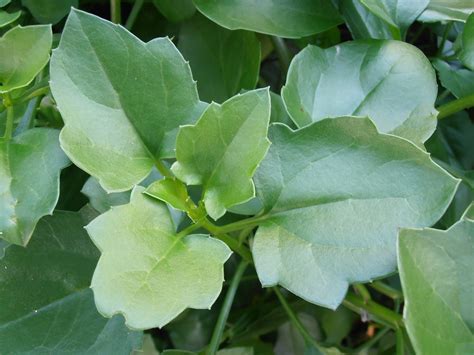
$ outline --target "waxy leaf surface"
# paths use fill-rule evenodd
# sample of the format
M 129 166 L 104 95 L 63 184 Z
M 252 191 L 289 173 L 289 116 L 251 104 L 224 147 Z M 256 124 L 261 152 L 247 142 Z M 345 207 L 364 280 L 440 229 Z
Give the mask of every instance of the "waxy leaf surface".
M 459 182 L 430 160 L 429 155 L 405 139 L 378 133 L 373 123 L 367 118 L 342 117 L 320 121 L 294 132 L 284 125 L 272 125 L 269 131 L 269 138 L 272 144 L 255 177 L 258 195 L 264 204 L 267 215 L 257 231 L 252 250 L 258 275 L 264 287 L 279 284 L 308 301 L 334 309 L 340 304 L 350 283 L 367 281 L 393 272 L 396 267 L 396 239 L 399 228 L 430 226 L 441 217 L 449 204 Z
M 470 69 L 474 71 L 474 13 L 472 13 L 467 20 L 462 35 L 462 49 L 460 54 L 460 58 L 464 65 Z
M 142 42 L 122 27 L 80 11 L 73 10 L 68 18 L 59 47 L 53 54 L 51 62 L 51 88 L 65 123 L 61 136 L 61 146 L 75 164 L 97 178 L 107 191 L 123 191 L 129 189 L 148 175 L 156 159 L 173 157 L 176 134 L 180 125 L 194 122 L 205 106 L 198 98 L 197 90 L 188 65 L 168 38 L 159 38 L 147 43 Z
M 398 254 L 400 274 L 405 297 L 405 321 L 410 338 L 417 353 L 422 354 L 469 354 L 474 352 L 474 310 L 473 305 L 474 277 L 473 273 L 474 267 L 474 208 L 473 204 L 461 220 L 445 231 L 433 229 L 405 229 L 400 232 L 398 243 Z
M 58 138 L 59 133 L 57 130 L 42 128 L 35 128 L 12 138 L 10 142 L 0 137 L 0 237 L 11 243 L 22 245 L 27 244 L 39 219 L 43 216 L 52 213 L 59 197 L 59 177 L 61 169 L 68 165 L 69 161 L 60 148 Z
M 260 64 L 260 45 L 255 33 L 244 31 L 230 31 L 212 22 L 203 16 L 198 15 L 181 27 L 179 38 L 178 47 L 185 58 L 190 61 L 194 77 L 197 81 L 198 88 L 201 99 L 209 102 L 213 101 L 222 102 L 238 93 L 243 89 L 254 89 L 258 79 Z
M 0 41 L 0 93 L 4 93 L 19 88 L 27 86 L 44 67 L 48 63 L 52 42 L 52 35 L 51 26 L 45 25 L 39 25 L 37 26 L 15 27 L 4 34 Z
M 144 188 L 138 186 L 133 190 L 130 204 L 116 207 L 95 219 L 87 227 L 87 231 L 102 254 L 92 280 L 92 286 L 98 310 L 105 316 L 110 317 L 117 313 L 121 313 L 125 316 L 127 325 L 132 328 L 139 329 L 162 327 L 187 308 L 196 308 L 201 309 L 210 308 L 220 293 L 223 281 L 223 265 L 231 253 L 226 244 L 206 235 L 191 235 L 183 236 L 176 233 L 170 213 L 166 205 L 143 194 Z
M 442 86 L 449 90 L 452 94 L 458 98 L 461 98 L 469 95 L 474 94 L 474 72 L 470 70 L 464 69 L 458 69 L 443 61 L 439 59 L 435 59 L 433 62 L 433 65 L 438 72 L 439 79 Z
M 255 196 L 255 190 L 252 177 L 258 165 L 266 154 L 269 144 L 267 133 L 270 116 L 270 98 L 268 89 L 260 89 L 236 96 L 228 100 L 221 105 L 214 103 L 210 104 L 195 126 L 185 126 L 180 129 L 177 140 L 177 162 L 172 166 L 172 170 L 179 179 L 190 185 L 203 185 L 203 199 L 207 212 L 212 218 L 217 219 L 223 215 L 228 207 L 245 202 Z
M 18 19 L 21 15 L 21 11 L 20 10 L 13 12 L 9 12 L 1 10 L 0 11 L 0 28 L 1 28 L 12 23 Z
M 83 227 L 87 221 L 83 213 L 57 212 L 52 216 L 48 216 L 40 221 L 30 244 L 25 248 L 12 245 L 6 248 L 4 257 L 0 259 L 0 345 L 1 352 L 7 354 L 61 354 L 65 353 L 84 354 L 119 354 L 128 355 L 134 349 L 140 348 L 142 333 L 128 331 L 122 318 L 117 316 L 109 320 L 104 318 L 98 313 L 94 304 L 93 295 L 89 288 L 91 277 L 99 256 L 97 249 L 92 244 Z
M 224 27 L 232 30 L 239 29 L 243 29 L 282 37 L 293 38 L 297 38 L 307 36 L 324 31 L 341 23 L 342 20 L 330 0 L 300 0 L 296 1 L 292 0 L 261 0 L 257 1 L 249 0 L 193 0 L 198 10 L 215 22 Z
M 417 20 L 425 22 L 450 21 L 460 21 L 465 22 L 470 14 L 474 12 L 474 4 L 472 0 L 430 0 L 429 4 L 425 10 Z
M 309 46 L 299 53 L 291 63 L 286 84 L 282 91 L 282 96 L 291 117 L 299 127 L 303 127 L 315 121 L 330 117 L 351 116 L 368 116 L 374 121 L 379 131 L 404 137 L 418 144 L 423 143 L 435 130 L 437 113 L 434 107 L 437 92 L 436 75 L 430 63 L 420 50 L 409 44 L 397 41 L 370 40 L 347 42 L 325 50 L 314 46 Z

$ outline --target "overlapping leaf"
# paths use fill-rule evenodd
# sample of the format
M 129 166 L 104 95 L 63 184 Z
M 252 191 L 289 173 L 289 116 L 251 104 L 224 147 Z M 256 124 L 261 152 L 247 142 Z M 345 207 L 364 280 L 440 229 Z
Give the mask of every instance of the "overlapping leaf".
M 259 278 L 264 286 L 279 284 L 308 301 L 331 308 L 336 308 L 343 299 L 349 283 L 367 281 L 394 271 L 396 266 L 396 237 L 400 227 L 428 227 L 440 218 L 451 201 L 459 181 L 453 178 L 430 160 L 427 154 L 406 140 L 377 132 L 372 122 L 366 118 L 342 117 L 320 121 L 297 131 L 292 131 L 284 125 L 272 125 L 269 136 L 272 144 L 255 177 L 258 195 L 263 201 L 266 211 L 266 219 L 260 226 L 256 234 L 252 250 Z
M 472 298 L 474 287 L 474 279 L 472 271 L 474 267 L 474 209 L 472 204 L 462 219 L 446 231 L 431 229 L 405 229 L 400 232 L 398 244 L 398 254 L 401 279 L 406 301 L 405 312 L 407 329 L 417 354 L 468 354 L 474 352 L 474 311 Z
M 66 16 L 69 12 L 72 7 L 77 7 L 79 2 L 78 0 L 58 0 L 54 1 L 46 0 L 22 0 L 22 5 L 27 8 L 36 20 L 40 23 L 46 23 L 56 24 Z
M 468 18 L 465 25 L 462 35 L 462 49 L 460 54 L 460 58 L 464 65 L 470 69 L 474 71 L 474 12 Z
M 168 38 L 159 38 L 145 44 L 123 28 L 84 12 L 73 10 L 68 18 L 59 48 L 54 52 L 51 62 L 51 88 L 65 123 L 61 136 L 61 146 L 77 165 L 98 179 L 107 191 L 121 191 L 129 189 L 148 175 L 156 159 L 174 156 L 174 146 L 179 125 L 194 122 L 206 105 L 199 101 L 196 87 L 188 65 Z
M 466 69 L 457 69 L 446 62 L 439 59 L 433 60 L 433 65 L 438 72 L 439 78 L 442 86 L 449 90 L 455 97 L 460 98 L 473 94 L 474 94 L 474 72 Z
M 58 136 L 59 132 L 55 130 L 42 128 L 36 128 L 14 137 L 10 141 L 0 138 L 0 233 L 0 237 L 11 243 L 22 245 L 27 244 L 39 219 L 44 215 L 51 214 L 57 202 L 59 195 L 59 177 L 61 169 L 68 165 L 69 161 L 59 147 Z
M 133 190 L 130 204 L 116 207 L 95 219 L 87 226 L 87 230 L 97 247 L 101 250 L 102 254 L 92 280 L 92 286 L 97 307 L 101 313 L 109 317 L 120 311 L 125 317 L 127 325 L 132 328 L 143 329 L 163 326 L 187 308 L 210 308 L 221 291 L 223 279 L 223 265 L 230 255 L 230 250 L 225 243 L 205 235 L 182 235 L 176 233 L 169 211 L 165 204 L 156 201 L 143 194 L 144 188 L 138 186 Z
M 139 348 L 142 336 L 141 332 L 132 332 L 125 327 L 123 320 L 118 316 L 109 320 L 105 319 L 97 312 L 89 286 L 91 277 L 99 255 L 96 249 L 90 241 L 83 227 L 86 222 L 84 214 L 68 212 L 56 212 L 54 216 L 48 216 L 41 220 L 34 234 L 34 238 L 27 248 L 12 245 L 6 248 L 4 257 L 0 259 L 0 345 L 1 352 L 6 354 L 35 353 L 116 354 L 130 354 L 131 350 Z
M 425 22 L 450 21 L 461 21 L 465 22 L 470 14 L 474 12 L 474 5 L 472 0 L 430 0 L 428 5 L 424 12 L 420 16 L 418 20 Z
M 270 116 L 270 98 L 268 89 L 260 89 L 236 96 L 228 100 L 221 105 L 212 102 L 194 126 L 185 126 L 180 129 L 177 140 L 177 162 L 172 166 L 172 170 L 179 179 L 190 185 L 203 185 L 203 199 L 207 212 L 212 218 L 217 219 L 223 215 L 228 207 L 248 201 L 255 195 L 255 190 L 252 177 L 258 165 L 265 155 L 270 143 L 266 137 Z
M 337 117 L 346 115 L 367 116 L 371 118 L 381 132 L 398 135 L 420 144 L 430 137 L 436 126 L 436 112 L 434 105 L 437 93 L 436 76 L 430 63 L 420 50 L 406 43 L 395 41 L 369 40 L 346 43 L 324 50 L 314 46 L 309 46 L 298 54 L 292 61 L 285 86 L 282 91 L 282 96 L 289 113 L 297 125 L 301 127 L 328 117 Z

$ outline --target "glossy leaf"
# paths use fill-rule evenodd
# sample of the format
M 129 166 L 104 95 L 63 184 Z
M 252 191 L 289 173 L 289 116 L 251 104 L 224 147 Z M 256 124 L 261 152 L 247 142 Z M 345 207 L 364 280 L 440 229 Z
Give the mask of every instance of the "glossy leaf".
M 119 312 L 123 314 L 129 327 L 137 329 L 144 329 L 163 326 L 187 308 L 210 308 L 221 291 L 223 279 L 223 265 L 231 253 L 225 243 L 205 235 L 177 235 L 170 214 L 165 204 L 152 199 L 143 194 L 144 188 L 138 186 L 133 190 L 130 204 L 116 207 L 95 219 L 85 228 L 102 254 L 92 280 L 92 286 L 98 310 L 108 318 Z
M 10 0 L 0 0 L 0 7 L 3 7 L 7 5 L 12 1 Z
M 2 10 L 0 10 L 0 28 L 4 27 L 14 22 L 18 19 L 19 19 L 21 15 L 21 11 L 9 12 Z
M 69 12 L 72 7 L 78 7 L 78 0 L 58 0 L 54 1 L 48 0 L 22 0 L 22 5 L 27 8 L 36 20 L 40 23 L 46 23 L 56 24 L 66 16 Z
M 281 0 L 277 1 L 271 0 L 260 0 L 257 2 L 250 0 L 193 0 L 198 10 L 215 22 L 224 27 L 232 30 L 243 29 L 282 37 L 293 38 L 297 38 L 306 36 L 324 31 L 341 23 L 342 21 L 330 0 Z
M 19 88 L 27 86 L 43 68 L 48 63 L 52 42 L 52 34 L 51 27 L 46 25 L 39 25 L 37 26 L 15 27 L 4 34 L 0 41 L 0 53 L 8 53 L 8 55 L 0 55 L 0 93 L 4 93 Z
M 474 72 L 466 69 L 457 69 L 449 64 L 439 59 L 433 60 L 433 65 L 438 72 L 439 78 L 442 86 L 449 90 L 452 94 L 458 98 L 464 97 L 474 93 Z
M 48 216 L 40 221 L 28 248 L 9 246 L 0 262 L 0 336 L 0 350 L 6 354 L 43 354 L 47 353 L 102 354 L 129 354 L 132 349 L 140 347 L 142 333 L 129 331 L 120 317 L 108 320 L 99 315 L 94 304 L 92 292 L 88 288 L 99 254 L 90 241 L 83 227 L 86 222 L 83 214 L 70 212 L 56 212 L 54 216 Z
M 460 58 L 464 65 L 470 69 L 474 71 L 474 13 L 472 13 L 467 20 L 462 35 L 462 50 L 460 54 Z
M 174 156 L 174 146 L 179 125 L 194 122 L 205 105 L 199 101 L 197 91 L 188 65 L 168 38 L 159 38 L 145 44 L 123 28 L 84 12 L 73 10 L 68 18 L 59 47 L 54 53 L 51 62 L 51 88 L 65 123 L 61 136 L 61 146 L 75 164 L 98 179 L 108 192 L 128 190 L 148 175 L 156 159 Z
M 172 166 L 172 170 L 179 179 L 190 185 L 203 185 L 203 199 L 207 212 L 212 218 L 217 219 L 223 215 L 228 207 L 245 202 L 255 196 L 255 190 L 252 177 L 258 165 L 265 155 L 270 143 L 266 137 L 270 115 L 270 98 L 268 89 L 260 89 L 235 96 L 221 105 L 214 103 L 210 104 L 195 126 L 184 126 L 180 129 L 177 140 L 177 162 Z
M 425 10 L 417 20 L 425 22 L 450 21 L 460 21 L 465 22 L 470 14 L 474 11 L 474 5 L 472 0 L 430 0 L 429 4 Z
M 183 21 L 192 17 L 196 11 L 196 9 L 192 1 L 193 0 L 153 0 L 153 3 L 164 16 L 170 21 L 175 22 L 179 22 Z
M 14 137 L 10 141 L 0 138 L 0 208 L 2 212 L 0 216 L 0 237 L 9 242 L 23 246 L 27 244 L 39 219 L 43 216 L 52 213 L 59 196 L 59 179 L 60 171 L 70 163 L 59 146 L 57 130 L 41 128 L 34 128 Z
M 408 139 L 418 144 L 423 143 L 435 130 L 437 113 L 434 107 L 437 91 L 436 76 L 430 63 L 420 50 L 406 43 L 395 41 L 366 40 L 349 42 L 324 50 L 314 46 L 309 46 L 298 54 L 291 63 L 286 84 L 282 90 L 282 96 L 290 116 L 300 128 L 314 122 L 329 117 L 337 117 L 347 115 L 371 117 L 381 132 L 394 134 Z
M 446 231 L 431 229 L 405 229 L 400 232 L 398 244 L 398 254 L 401 279 L 406 300 L 405 313 L 407 330 L 417 353 L 424 354 L 465 354 L 472 353 L 474 349 L 474 309 L 472 305 L 472 291 L 474 287 L 474 279 L 471 274 L 474 267 L 474 209 L 472 205 L 463 218 Z
M 342 117 L 320 121 L 295 132 L 283 125 L 273 125 L 268 133 L 272 143 L 268 155 L 261 164 L 255 178 L 258 194 L 265 206 L 266 217 L 257 231 L 252 250 L 258 275 L 263 286 L 281 285 L 307 301 L 334 309 L 341 303 L 350 282 L 364 282 L 394 272 L 396 265 L 396 237 L 400 227 L 428 227 L 440 218 L 448 206 L 459 182 L 430 160 L 429 155 L 406 140 L 394 136 L 377 133 L 373 123 L 367 118 Z
M 243 89 L 254 89 L 258 79 L 260 63 L 260 45 L 255 34 L 247 31 L 230 31 L 215 24 L 202 16 L 196 16 L 191 20 L 184 24 L 180 30 L 178 47 L 185 58 L 189 61 L 198 86 L 201 99 L 208 101 L 222 102 L 238 93 Z

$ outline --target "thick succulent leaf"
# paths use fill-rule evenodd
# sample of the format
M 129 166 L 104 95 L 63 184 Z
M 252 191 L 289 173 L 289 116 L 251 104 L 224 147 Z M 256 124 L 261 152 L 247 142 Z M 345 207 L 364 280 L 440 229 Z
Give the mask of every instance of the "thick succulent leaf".
M 279 284 L 308 301 L 334 309 L 341 303 L 350 282 L 364 282 L 394 272 L 396 265 L 396 237 L 400 227 L 429 227 L 440 218 L 450 203 L 459 182 L 431 161 L 428 154 L 406 140 L 390 135 L 378 133 L 373 123 L 367 118 L 342 117 L 320 121 L 294 132 L 284 125 L 272 125 L 268 133 L 272 144 L 255 177 L 258 195 L 264 203 L 267 217 L 257 231 L 252 249 L 259 278 L 264 286 Z
M 408 139 L 418 144 L 422 143 L 431 136 L 436 126 L 436 112 L 434 105 L 437 93 L 436 76 L 431 64 L 419 49 L 404 42 L 376 40 L 359 40 L 338 45 L 325 50 L 314 46 L 309 46 L 298 54 L 291 63 L 286 84 L 282 90 L 282 96 L 291 117 L 300 128 L 311 123 L 328 117 L 353 116 L 369 116 L 381 132 L 394 134 Z
M 177 140 L 177 162 L 172 166 L 172 170 L 179 179 L 190 185 L 203 185 L 203 199 L 207 212 L 212 218 L 217 219 L 223 215 L 228 207 L 245 202 L 255 196 L 255 190 L 252 177 L 258 165 L 264 157 L 270 144 L 267 138 L 267 133 L 270 115 L 270 98 L 268 89 L 260 89 L 235 96 L 221 105 L 214 103 L 210 104 L 195 126 L 185 126 L 180 129 Z
M 22 0 L 22 5 L 27 8 L 36 20 L 40 23 L 47 23 L 56 24 L 66 16 L 69 12 L 72 7 L 78 7 L 78 0 L 59 0 L 54 1 L 46 0 Z
M 461 98 L 469 95 L 474 94 L 474 72 L 466 69 L 457 69 L 451 66 L 447 63 L 439 59 L 435 59 L 433 62 L 433 66 L 436 68 L 442 86 L 449 90 L 452 94 L 458 98 Z
M 123 28 L 84 12 L 73 10 L 69 16 L 58 49 L 54 51 L 51 63 L 51 88 L 65 123 L 61 136 L 61 146 L 75 164 L 97 178 L 108 192 L 128 190 L 148 175 L 156 159 L 174 156 L 174 146 L 179 125 L 194 122 L 204 107 L 198 99 L 197 89 L 188 65 L 168 38 L 159 38 L 145 44 Z
M 6 32 L 0 40 L 0 70 L 0 93 L 4 93 L 14 89 L 27 86 L 43 68 L 48 63 L 52 42 L 52 35 L 51 26 L 45 25 L 38 25 L 36 26 L 16 27 Z M 9 55 L 2 55 L 4 53 Z
M 425 10 L 418 19 L 419 21 L 428 22 L 448 21 L 452 20 L 465 22 L 470 14 L 474 12 L 474 4 L 472 0 L 430 0 L 429 4 Z
M 462 35 L 462 49 L 460 54 L 460 58 L 464 65 L 470 69 L 474 71 L 474 13 L 472 13 L 467 20 Z
M 142 333 L 129 331 L 120 317 L 115 317 L 110 320 L 105 319 L 97 312 L 89 286 L 91 277 L 99 255 L 97 250 L 90 241 L 83 227 L 86 222 L 84 214 L 69 212 L 56 212 L 54 216 L 47 216 L 39 222 L 32 241 L 27 248 L 11 245 L 5 251 L 5 255 L 0 261 L 0 338 L 0 349 L 3 354 L 58 354 L 63 353 L 86 354 L 129 354 L 132 349 L 140 347 Z
M 174 22 L 179 22 L 191 18 L 196 11 L 196 9 L 192 1 L 193 0 L 153 0 L 153 3 L 158 9 L 169 21 Z
M 424 354 L 463 354 L 474 353 L 474 310 L 472 301 L 474 286 L 474 279 L 472 271 L 474 270 L 474 205 L 471 206 L 462 219 L 446 231 L 431 229 L 405 229 L 400 232 L 398 243 L 398 255 L 400 274 L 405 297 L 405 321 L 408 333 L 417 353 Z
M 374 14 L 358 0 L 338 0 L 338 5 L 339 11 L 343 17 L 354 39 L 368 39 L 372 38 L 377 39 L 394 39 L 394 34 L 386 22 L 382 20 Z
M 45 128 L 34 128 L 14 137 L 9 141 L 0 138 L 0 211 L 0 237 L 11 243 L 22 245 L 27 244 L 38 221 L 44 215 L 51 214 L 57 202 L 59 195 L 59 179 L 60 171 L 70 163 L 60 148 L 58 140 L 59 131 Z
M 132 328 L 139 329 L 162 327 L 188 307 L 202 309 L 211 307 L 221 291 L 223 279 L 223 265 L 231 253 L 226 244 L 206 235 L 192 235 L 184 236 L 176 233 L 169 211 L 165 204 L 152 199 L 143 194 L 144 188 L 138 186 L 133 190 L 130 204 L 116 207 L 95 219 L 86 227 L 92 239 L 102 254 L 92 280 L 92 286 L 98 310 L 105 316 L 110 317 L 117 313 L 121 313 L 125 316 L 127 325 Z
M 4 27 L 12 23 L 18 19 L 21 15 L 21 10 L 20 10 L 13 12 L 9 12 L 2 10 L 0 10 L 0 28 Z
M 293 38 L 297 38 L 307 36 L 324 31 L 341 23 L 342 20 L 330 0 L 301 0 L 297 1 L 289 0 L 261 0 L 257 1 L 249 0 L 193 0 L 198 10 L 215 22 L 224 27 L 232 30 L 239 29 L 243 29 L 282 37 Z
M 198 88 L 201 99 L 208 101 L 222 102 L 238 93 L 243 89 L 254 89 L 258 79 L 260 63 L 260 44 L 255 34 L 247 31 L 231 31 L 221 27 L 202 16 L 198 15 L 182 26 L 180 31 L 178 47 L 183 55 L 190 63 L 194 76 L 197 81 Z
M 361 0 L 362 3 L 375 15 L 387 23 L 396 34 L 397 39 L 403 38 L 408 28 L 416 19 L 428 5 L 429 0 Z

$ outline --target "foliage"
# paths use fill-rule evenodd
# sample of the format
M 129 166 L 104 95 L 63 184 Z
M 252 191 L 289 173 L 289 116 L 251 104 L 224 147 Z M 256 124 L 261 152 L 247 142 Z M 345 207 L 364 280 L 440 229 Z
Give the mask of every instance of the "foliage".
M 471 110 L 474 105 L 474 4 L 461 0 L 298 0 L 292 1 L 206 0 L 62 0 L 56 1 L 0 0 L 0 324 L 0 353 L 155 354 L 338 354 L 346 353 L 469 354 L 474 351 L 474 305 L 472 301 L 474 256 L 474 129 Z

